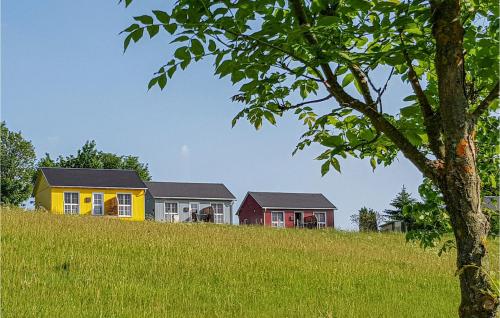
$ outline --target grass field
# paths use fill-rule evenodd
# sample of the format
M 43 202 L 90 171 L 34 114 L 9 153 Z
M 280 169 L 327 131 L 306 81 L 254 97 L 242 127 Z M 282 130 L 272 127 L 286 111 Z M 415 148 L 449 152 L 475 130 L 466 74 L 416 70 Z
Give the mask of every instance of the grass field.
M 103 218 L 53 215 L 46 213 L 24 213 L 3 208 L 1 212 L 1 303 L 2 317 L 370 317 L 455 317 L 459 299 L 458 281 L 454 275 L 454 256 L 452 252 L 439 258 L 434 250 L 424 251 L 417 246 L 405 243 L 404 236 L 397 234 L 366 234 L 309 230 L 284 230 L 250 227 L 238 227 L 204 224 L 164 224 L 149 222 L 128 222 Z M 489 242 L 492 251 L 498 251 L 498 240 Z

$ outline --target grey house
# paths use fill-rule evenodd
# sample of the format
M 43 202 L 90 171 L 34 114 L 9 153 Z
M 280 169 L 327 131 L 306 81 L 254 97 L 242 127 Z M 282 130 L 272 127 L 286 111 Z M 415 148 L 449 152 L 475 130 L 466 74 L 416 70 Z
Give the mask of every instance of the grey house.
M 209 214 L 208 221 L 220 224 L 232 224 L 233 204 L 236 199 L 232 193 L 228 190 L 224 184 L 216 183 L 191 183 L 169 182 L 144 182 L 148 188 L 146 195 L 146 218 L 158 221 L 169 222 L 192 222 L 196 221 L 207 220 L 205 217 Z

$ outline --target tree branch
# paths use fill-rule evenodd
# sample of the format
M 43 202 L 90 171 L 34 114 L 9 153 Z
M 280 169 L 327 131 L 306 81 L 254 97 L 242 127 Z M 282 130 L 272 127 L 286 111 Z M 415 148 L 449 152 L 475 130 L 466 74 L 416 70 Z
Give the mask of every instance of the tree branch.
M 499 97 L 500 85 L 498 81 L 493 87 L 491 91 L 472 113 L 470 115 L 472 122 L 476 122 L 479 117 L 485 112 L 486 112 L 489 106 L 493 101 Z
M 371 94 L 367 77 L 368 77 L 361 69 L 359 66 L 353 63 L 353 64 L 349 65 L 349 69 L 350 69 L 355 79 L 358 83 L 361 89 L 361 90 L 365 103 L 369 105 L 369 106 L 376 107 L 376 105 L 371 95 Z
M 322 102 L 327 100 L 333 97 L 331 94 L 327 96 L 326 97 L 314 100 L 312 100 L 304 102 L 294 105 L 288 107 L 284 106 L 280 106 L 280 109 L 284 111 L 294 109 L 301 107 L 305 105 Z
M 417 75 L 412 64 L 412 61 L 406 49 L 402 33 L 400 31 L 399 35 L 403 48 L 403 55 L 408 67 L 408 78 L 412 88 L 417 98 L 423 117 L 425 126 L 429 141 L 429 146 L 437 159 L 443 159 L 445 156 L 445 147 L 442 139 L 441 138 L 441 125 L 439 113 L 434 112 L 430 103 L 422 88 Z

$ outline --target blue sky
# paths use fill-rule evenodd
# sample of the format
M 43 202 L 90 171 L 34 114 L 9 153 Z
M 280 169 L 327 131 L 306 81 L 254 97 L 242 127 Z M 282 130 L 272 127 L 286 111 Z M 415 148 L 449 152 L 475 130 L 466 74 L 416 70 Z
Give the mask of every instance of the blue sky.
M 19 131 L 34 144 L 38 157 L 47 152 L 54 156 L 72 154 L 88 140 L 96 140 L 99 149 L 120 154 L 135 155 L 148 164 L 155 181 L 224 182 L 238 199 L 238 207 L 246 191 L 321 192 L 337 206 L 336 224 L 339 228 L 353 229 L 348 217 L 364 206 L 382 211 L 404 184 L 416 197 L 421 175 L 405 158 L 401 158 L 390 167 L 379 167 L 373 173 L 368 160 L 342 160 L 342 174 L 332 172 L 321 178 L 320 162 L 313 160 L 323 149 L 316 145 L 293 156 L 291 154 L 305 127 L 290 114 L 278 120 L 277 127 L 266 125 L 258 132 L 244 119 L 231 129 L 231 120 L 242 106 L 231 102 L 230 98 L 237 90 L 228 79 L 219 79 L 213 75 L 212 60 L 190 66 L 185 72 L 178 72 L 162 93 L 156 88 L 148 92 L 147 84 L 153 72 L 169 59 L 173 50 L 166 35 L 142 41 L 123 54 L 123 38 L 117 34 L 130 24 L 132 17 L 163 6 L 165 1 L 136 1 L 127 9 L 113 0 L 72 1 L 62 0 L 30 1 L 26 0 L 4 0 L 2 4 L 2 74 L 1 115 L 10 129 Z M 388 88 L 384 104 L 386 109 L 397 109 L 409 88 L 398 81 L 392 81 Z

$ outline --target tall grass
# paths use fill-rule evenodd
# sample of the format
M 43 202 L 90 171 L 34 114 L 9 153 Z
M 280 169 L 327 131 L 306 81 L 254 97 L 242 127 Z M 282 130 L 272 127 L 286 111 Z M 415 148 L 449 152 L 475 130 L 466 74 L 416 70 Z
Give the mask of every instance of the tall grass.
M 323 230 L 281 230 L 253 227 L 237 227 L 207 224 L 164 224 L 149 222 L 124 222 L 112 219 L 19 212 L 4 208 L 1 212 L 1 282 L 2 292 L 1 303 L 2 317 L 370 317 L 455 317 L 459 299 L 458 281 L 454 275 L 454 255 L 450 253 L 438 258 L 435 250 L 425 250 L 405 242 L 401 234 L 362 234 Z M 497 247 L 490 249 L 498 252 L 498 240 L 490 243 Z

